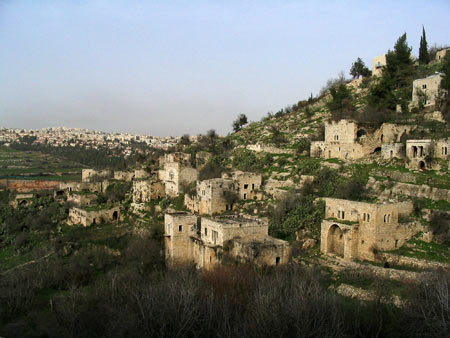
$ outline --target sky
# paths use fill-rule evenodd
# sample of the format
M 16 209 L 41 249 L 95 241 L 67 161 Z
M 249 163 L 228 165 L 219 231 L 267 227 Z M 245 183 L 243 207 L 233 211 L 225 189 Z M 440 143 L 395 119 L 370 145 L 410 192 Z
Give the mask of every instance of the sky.
M 113 132 L 126 132 L 160 136 L 195 135 L 213 129 L 223 135 L 231 131 L 232 121 L 241 113 L 245 113 L 250 121 L 257 121 L 267 114 L 318 93 L 328 79 L 336 77 L 340 71 L 347 73 L 358 56 L 371 68 L 372 58 L 391 50 L 399 36 L 406 32 L 409 45 L 417 57 L 421 32 L 424 24 L 429 45 L 450 45 L 450 1 L 424 0 L 369 1 L 296 0 L 221 1 L 133 0 L 0 0 L 0 127 L 37 129 L 54 126 L 85 128 Z

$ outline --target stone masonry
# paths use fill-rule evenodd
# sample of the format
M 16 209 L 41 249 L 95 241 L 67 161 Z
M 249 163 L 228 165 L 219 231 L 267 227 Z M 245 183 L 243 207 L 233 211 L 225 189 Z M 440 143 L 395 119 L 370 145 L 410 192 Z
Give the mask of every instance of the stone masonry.
M 326 205 L 325 218 L 322 222 L 321 229 L 321 252 L 325 254 L 330 254 L 342 257 L 346 260 L 360 259 L 373 261 L 378 250 L 392 250 L 399 248 L 417 232 L 417 229 L 398 222 L 399 209 L 399 205 L 395 203 L 369 203 L 330 198 L 324 198 Z

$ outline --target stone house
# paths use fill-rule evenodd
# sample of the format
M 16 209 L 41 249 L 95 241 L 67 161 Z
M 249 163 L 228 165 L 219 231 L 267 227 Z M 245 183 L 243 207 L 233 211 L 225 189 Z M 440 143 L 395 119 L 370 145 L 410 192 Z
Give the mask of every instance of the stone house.
M 442 61 L 445 57 L 448 52 L 450 52 L 450 48 L 445 48 L 447 49 L 443 49 L 436 52 L 436 56 L 435 61 Z
M 290 248 L 288 242 L 272 238 L 268 234 L 268 224 L 265 220 L 234 217 L 198 218 L 188 213 L 178 212 L 165 215 L 165 251 L 166 261 L 169 266 L 192 264 L 200 268 L 209 269 L 222 262 L 226 256 L 241 262 L 249 262 L 261 266 L 269 266 L 288 263 L 290 258 Z
M 88 183 L 95 179 L 95 180 L 112 178 L 114 174 L 112 170 L 104 170 L 86 169 L 82 169 L 82 182 L 88 182 Z
M 237 184 L 237 188 L 240 200 L 255 199 L 259 200 L 263 198 L 260 190 L 262 183 L 262 175 L 260 174 L 248 172 L 238 171 L 234 171 L 230 173 L 223 173 L 221 178 L 234 180 Z
M 119 206 L 118 206 L 107 209 L 98 209 L 78 208 L 76 207 L 69 209 L 69 224 L 80 224 L 86 227 L 87 226 L 98 224 L 105 222 L 118 222 L 120 219 L 120 210 Z
M 80 207 L 89 206 L 95 204 L 96 198 L 97 200 L 97 195 L 93 193 L 85 193 L 74 191 L 71 192 L 67 194 L 67 201 L 70 202 L 74 203 L 75 206 Z
M 197 169 L 193 168 L 191 164 L 191 155 L 182 153 L 173 153 L 171 154 L 167 154 L 160 158 L 160 167 L 163 168 L 158 171 L 158 177 L 165 185 L 165 192 L 167 196 L 173 197 L 177 196 L 181 191 L 182 185 L 186 184 L 190 184 L 197 180 L 198 176 L 198 172 Z
M 417 233 L 417 229 L 413 228 L 408 225 L 399 223 L 399 204 L 395 203 L 370 203 L 353 201 L 331 198 L 324 198 L 326 204 L 325 213 L 325 217 L 321 225 L 321 252 L 324 254 L 330 254 L 342 257 L 346 260 L 360 259 L 373 261 L 376 257 L 377 250 L 393 250 L 401 247 L 408 240 Z
M 311 142 L 310 153 L 312 157 L 327 158 L 336 158 L 346 160 L 358 159 L 373 153 L 377 153 L 382 151 L 382 144 L 399 142 L 403 134 L 409 134 L 413 127 L 409 126 L 386 123 L 376 130 L 372 130 L 362 126 L 351 120 L 344 119 L 339 121 L 330 121 L 325 124 L 325 141 L 315 141 Z
M 381 129 L 371 133 L 366 128 L 359 128 L 356 122 L 344 119 L 337 122 L 331 121 L 325 123 L 325 141 L 315 141 L 311 142 L 310 154 L 314 157 L 325 158 L 336 158 L 344 160 L 348 160 L 361 158 L 378 150 L 381 150 L 381 145 L 383 141 L 383 135 Z
M 116 180 L 130 182 L 134 179 L 135 173 L 130 171 L 114 171 L 114 179 Z
M 450 139 L 440 139 L 438 140 L 425 139 L 421 140 L 406 140 L 406 155 L 409 161 L 406 166 L 411 169 L 424 169 L 431 166 L 430 162 L 433 158 L 437 158 L 446 159 L 450 158 L 449 154 L 450 146 Z
M 439 99 L 441 92 L 440 86 L 443 78 L 443 74 L 437 73 L 424 78 L 413 80 L 412 100 L 409 108 L 418 107 L 422 104 L 424 108 L 435 109 L 438 98 Z
M 381 76 L 382 72 L 384 66 L 386 66 L 386 55 L 382 55 L 380 56 L 374 57 L 372 61 L 372 76 Z
M 165 187 L 163 182 L 152 179 L 147 180 L 134 180 L 133 183 L 132 189 L 133 203 L 146 203 L 152 200 L 159 199 L 165 197 Z
M 201 214 L 210 214 L 208 215 L 218 214 L 229 210 L 233 210 L 233 194 L 237 194 L 237 185 L 234 180 L 219 178 L 210 179 L 201 181 L 197 181 L 196 190 L 196 195 L 194 196 L 185 195 L 185 205 L 190 212 Z
M 390 160 L 394 158 L 403 159 L 405 158 L 405 145 L 402 143 L 389 143 L 387 144 L 382 144 L 381 149 L 382 158 L 388 160 Z

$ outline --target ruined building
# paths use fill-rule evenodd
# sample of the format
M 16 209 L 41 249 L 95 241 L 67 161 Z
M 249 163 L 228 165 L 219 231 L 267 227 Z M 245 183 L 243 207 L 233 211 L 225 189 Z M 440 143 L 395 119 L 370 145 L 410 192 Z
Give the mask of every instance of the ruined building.
M 87 226 L 104 223 L 105 222 L 118 222 L 120 218 L 120 208 L 118 206 L 107 209 L 87 208 L 79 208 L 75 207 L 69 209 L 69 224 L 80 224 L 86 227 Z
M 331 198 L 324 198 L 326 204 L 325 217 L 321 225 L 321 253 L 328 254 L 339 256 L 347 260 L 357 259 L 374 261 L 377 250 L 393 250 L 399 248 L 418 231 L 405 224 L 399 223 L 399 204 L 393 203 L 370 203 L 353 201 Z
M 262 183 L 262 175 L 260 174 L 248 172 L 238 171 L 234 171 L 230 173 L 226 173 L 222 174 L 222 178 L 234 180 L 237 184 L 237 188 L 240 200 L 255 199 L 260 200 L 262 197 L 260 190 Z
M 240 262 L 250 262 L 260 266 L 269 266 L 288 263 L 290 256 L 290 248 L 288 242 L 270 237 L 268 233 L 268 223 L 262 220 L 234 217 L 198 218 L 194 215 L 184 212 L 177 212 L 165 214 L 165 255 L 168 266 L 192 264 L 200 268 L 211 268 L 228 258 Z
M 424 78 L 413 80 L 412 100 L 410 105 L 410 109 L 414 107 L 421 107 L 427 109 L 436 109 L 436 104 L 441 94 L 441 83 L 443 78 L 443 74 L 437 73 Z
M 237 201 L 237 195 L 236 191 L 237 185 L 233 180 L 219 178 L 215 178 L 201 181 L 197 181 L 196 190 L 196 195 L 194 196 L 185 195 L 185 205 L 190 212 L 201 214 L 210 214 L 208 215 L 218 214 L 229 210 L 233 210 L 233 205 L 236 200 L 232 197 L 236 196 Z
M 421 140 L 406 140 L 406 155 L 408 159 L 407 167 L 411 169 L 421 169 L 430 168 L 432 159 L 435 158 L 448 159 L 450 156 L 449 152 L 450 148 L 450 140 L 448 139 L 430 140 L 432 139 L 425 139 Z
M 166 154 L 160 158 L 160 166 L 161 168 L 158 172 L 158 177 L 165 185 L 165 194 L 171 197 L 177 196 L 181 191 L 182 185 L 187 185 L 197 180 L 198 174 L 197 169 L 193 168 L 191 162 L 191 155 L 183 153 L 173 153 L 171 154 Z
M 146 179 L 144 180 L 134 180 L 133 183 L 132 189 L 133 203 L 147 203 L 153 200 L 163 198 L 165 195 L 165 187 L 163 182 L 158 181 L 154 179 Z

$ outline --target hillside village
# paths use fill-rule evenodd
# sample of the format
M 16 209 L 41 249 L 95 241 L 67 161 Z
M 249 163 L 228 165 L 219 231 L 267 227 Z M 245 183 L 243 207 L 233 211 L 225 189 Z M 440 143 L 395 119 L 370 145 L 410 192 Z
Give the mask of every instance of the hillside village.
M 250 264 L 262 269 L 281 265 L 322 266 L 338 272 L 354 266 L 394 281 L 412 279 L 434 268 L 448 269 L 450 265 L 450 48 L 437 50 L 431 61 L 423 63 L 412 57 L 407 47 L 406 35 L 398 40 L 393 50 L 380 57 L 374 57 L 371 75 L 333 79 L 321 94 L 287 107 L 274 114 L 270 113 L 259 122 L 237 124 L 235 132 L 225 137 L 220 137 L 212 130 L 205 135 L 194 138 L 177 139 L 177 143 L 156 157 L 146 158 L 128 169 L 82 168 L 81 181 L 58 182 L 47 188 L 50 198 L 67 208 L 67 212 L 62 221 L 68 228 L 94 228 L 109 225 L 118 229 L 132 223 L 134 233 L 162 238 L 163 247 L 160 256 L 168 268 L 192 266 L 205 272 L 221 265 Z M 17 187 L 9 204 L 16 209 L 31 207 L 41 193 L 25 185 Z M 371 291 L 348 283 L 341 283 L 334 290 L 343 296 L 368 300 L 375 297 Z M 11 182 L 4 178 L 0 183 L 4 190 L 10 189 Z M 387 302 L 398 305 L 403 301 L 396 296 Z M 63 248 L 69 256 L 76 244 Z

